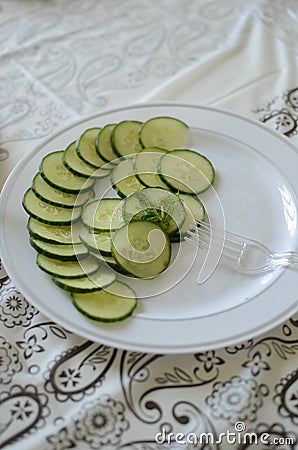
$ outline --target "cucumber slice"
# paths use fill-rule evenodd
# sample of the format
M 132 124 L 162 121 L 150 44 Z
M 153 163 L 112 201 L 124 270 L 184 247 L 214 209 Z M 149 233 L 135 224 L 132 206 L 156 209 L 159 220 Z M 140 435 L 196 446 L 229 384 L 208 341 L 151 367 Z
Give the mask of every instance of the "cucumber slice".
M 138 152 L 143 148 L 139 141 L 138 136 L 139 130 L 142 122 L 131 120 L 124 120 L 116 125 L 112 130 L 111 135 L 111 144 L 114 151 L 119 157 L 127 156 Z
M 89 203 L 83 207 L 82 217 L 82 221 L 87 228 L 92 231 L 98 232 L 105 231 L 110 231 L 118 228 L 124 223 L 122 215 L 122 200 L 117 198 L 104 198 L 100 199 L 97 199 Z
M 100 130 L 98 134 L 95 142 L 96 150 L 98 154 L 103 160 L 107 162 L 107 163 L 112 162 L 118 158 L 118 156 L 115 152 L 112 146 L 111 139 L 111 137 L 112 131 L 116 124 L 107 124 Z
M 86 258 L 89 254 L 88 250 L 83 243 L 70 245 L 68 244 L 54 244 L 45 242 L 35 238 L 31 238 L 30 243 L 33 248 L 40 253 L 50 258 L 54 258 L 63 261 L 73 261 L 80 260 Z
M 42 177 L 38 172 L 34 178 L 31 186 L 33 191 L 35 195 L 43 201 L 52 205 L 67 208 L 79 207 L 86 203 L 90 199 L 89 191 L 81 194 L 73 194 L 64 192 L 58 189 L 51 187 Z
M 171 117 L 155 117 L 148 120 L 140 127 L 139 136 L 140 143 L 144 147 L 157 146 L 169 150 L 175 149 L 184 146 L 189 132 L 189 128 L 187 124 L 177 118 Z
M 168 233 L 176 232 L 181 226 L 185 219 L 185 209 L 179 197 L 171 192 L 160 188 L 153 188 L 144 188 L 132 194 L 123 201 L 123 217 L 126 222 L 133 220 L 147 220 L 151 222 L 157 223 Z
M 214 168 L 210 161 L 204 156 L 193 150 L 185 149 L 176 149 L 163 155 L 160 159 L 159 164 L 159 172 L 162 179 L 171 189 L 182 193 L 197 194 L 202 192 L 209 188 L 214 181 L 215 173 Z
M 59 277 L 53 277 L 53 281 L 61 288 L 67 291 L 80 293 L 95 292 L 100 290 L 108 286 L 116 280 L 116 274 L 111 270 L 104 267 L 100 267 L 93 275 L 72 279 L 67 279 Z
M 98 251 L 102 254 L 105 255 L 111 255 L 111 232 L 107 231 L 103 231 L 98 233 L 94 233 L 89 231 L 85 228 L 80 234 L 80 238 L 82 242 L 87 248 L 91 250 Z
M 115 259 L 124 270 L 136 277 L 146 279 L 155 277 L 164 271 L 169 266 L 171 255 L 171 244 L 168 236 L 159 225 L 148 221 L 135 221 L 125 225 L 118 230 L 113 234 L 112 247 L 112 253 Z
M 205 218 L 205 208 L 198 196 L 190 194 L 178 194 L 179 198 L 181 199 L 184 206 L 189 212 L 189 213 L 192 217 L 192 223 L 195 221 L 203 221 Z M 187 216 L 181 228 L 182 229 L 184 228 L 186 223 L 189 216 Z
M 95 142 L 98 134 L 102 129 L 98 127 L 94 127 L 86 130 L 81 134 L 76 143 L 76 151 L 79 157 L 80 158 L 87 163 L 96 168 L 101 168 L 105 169 L 106 162 L 100 157 L 96 150 Z
M 83 315 L 94 320 L 104 322 L 115 322 L 120 321 L 130 316 L 131 316 L 137 305 L 137 299 L 136 294 L 133 289 L 123 282 L 116 281 L 104 289 L 103 289 L 94 293 L 86 293 L 84 294 L 72 293 L 73 304 Z
M 190 228 L 191 225 L 196 223 L 196 221 L 203 221 L 205 218 L 205 210 L 204 206 L 198 196 L 190 194 L 178 194 L 179 197 L 183 204 L 185 208 L 185 219 L 183 223 L 179 229 L 176 233 L 170 236 L 171 242 L 178 242 L 182 240 Z
M 158 166 L 159 160 L 162 155 L 168 151 L 159 147 L 145 147 L 142 151 L 134 156 L 133 163 L 134 173 L 137 178 L 144 186 L 149 187 L 160 187 L 164 189 L 169 190 L 169 188 L 167 184 L 163 182 L 158 172 Z
M 81 261 L 63 261 L 56 259 L 48 257 L 40 253 L 38 253 L 36 258 L 36 262 L 39 268 L 45 272 L 50 275 L 55 276 L 62 278 L 70 278 L 68 279 L 84 277 L 88 275 L 91 275 L 97 271 L 101 262 L 92 256 L 89 256 Z
M 82 242 L 80 238 L 80 234 L 84 227 L 80 222 L 65 226 L 49 225 L 40 222 L 30 217 L 27 223 L 27 228 L 29 232 L 30 237 L 38 239 L 48 243 L 57 244 L 78 244 Z
M 133 162 L 133 158 L 126 158 L 119 162 L 119 163 L 112 171 L 110 177 L 111 183 L 113 187 L 119 196 L 123 198 L 140 189 L 144 188 L 144 186 L 137 178 L 134 173 Z
M 87 191 L 93 187 L 95 180 L 91 178 L 87 179 L 83 177 L 75 175 L 66 168 L 62 160 L 64 151 L 57 151 L 51 153 L 47 155 L 42 159 L 40 167 L 40 171 L 41 175 L 48 184 L 57 189 L 59 189 L 64 192 L 78 194 Z
M 107 255 L 101 254 L 98 250 L 94 249 L 90 249 L 90 251 L 91 255 L 98 259 L 100 262 L 105 263 L 113 267 L 115 266 L 120 267 L 116 260 L 115 259 L 112 255 Z
M 120 274 L 121 274 L 128 276 L 132 276 L 128 272 L 121 267 L 116 260 L 112 255 L 113 254 L 109 255 L 101 254 L 98 250 L 90 249 L 90 254 L 96 258 L 102 263 L 109 266 L 112 269 Z
M 65 150 L 62 159 L 64 164 L 67 169 L 75 175 L 80 176 L 86 178 L 101 178 L 105 177 L 109 175 L 109 171 L 101 169 L 102 168 L 97 169 L 93 166 L 86 162 L 80 159 L 76 150 L 76 142 L 72 142 Z
M 79 220 L 81 216 L 82 208 L 80 207 L 72 209 L 68 208 L 59 207 L 51 205 L 43 201 L 36 196 L 31 188 L 29 188 L 24 195 L 22 204 L 25 210 L 30 216 L 39 221 L 46 224 L 55 225 L 69 225 Z

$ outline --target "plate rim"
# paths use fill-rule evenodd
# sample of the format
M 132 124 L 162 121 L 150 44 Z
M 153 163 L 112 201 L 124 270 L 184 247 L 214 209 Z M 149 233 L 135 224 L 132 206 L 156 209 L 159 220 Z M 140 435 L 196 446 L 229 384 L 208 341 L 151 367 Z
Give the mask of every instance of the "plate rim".
M 138 103 L 93 113 L 87 116 L 83 116 L 59 128 L 53 133 L 39 141 L 30 151 L 25 154 L 9 175 L 4 185 L 0 194 L 0 228 L 4 226 L 4 221 L 6 206 L 9 198 L 10 186 L 14 186 L 18 174 L 34 153 L 38 152 L 50 142 L 75 127 L 86 122 L 103 117 L 109 114 L 125 112 L 135 109 L 142 109 L 158 107 L 178 107 L 205 110 L 216 112 L 242 120 L 258 127 L 282 141 L 298 156 L 298 150 L 294 143 L 284 136 L 277 132 L 267 127 L 257 120 L 238 114 L 231 110 L 186 102 L 157 102 Z M 216 342 L 211 339 L 205 341 L 204 344 L 196 343 L 191 346 L 189 345 L 176 348 L 164 345 L 158 346 L 142 345 L 117 339 L 107 339 L 99 335 L 95 340 L 118 348 L 122 348 L 128 350 L 135 350 L 153 352 L 176 353 L 187 353 L 200 350 L 201 351 L 212 349 L 234 344 L 249 339 L 266 332 L 278 325 L 295 313 L 298 308 L 298 299 L 296 308 L 291 307 L 276 316 L 272 326 L 272 322 L 262 326 L 252 327 L 244 333 L 243 332 L 235 334 L 229 338 L 225 337 L 224 342 Z M 11 261 L 7 252 L 5 241 L 1 232 L 0 237 L 0 246 L 2 262 L 9 276 L 18 290 L 18 285 L 25 296 L 28 291 L 24 287 L 22 282 L 15 273 L 13 269 L 16 265 Z M 70 323 L 68 328 L 75 333 L 80 336 L 90 339 L 90 336 L 75 327 Z M 48 311 L 41 305 L 35 303 L 29 295 L 28 300 L 44 314 L 50 318 Z M 61 325 L 65 327 L 65 321 L 61 321 L 55 316 L 54 320 Z M 221 313 L 221 317 L 229 314 L 229 310 Z

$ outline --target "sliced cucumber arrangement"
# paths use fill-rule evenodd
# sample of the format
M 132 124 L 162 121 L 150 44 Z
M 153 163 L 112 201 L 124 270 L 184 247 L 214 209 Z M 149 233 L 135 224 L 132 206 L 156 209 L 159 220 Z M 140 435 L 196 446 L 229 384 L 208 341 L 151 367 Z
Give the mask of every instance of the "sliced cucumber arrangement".
M 99 252 L 102 256 L 103 255 L 111 256 L 111 247 L 112 239 L 110 231 L 103 231 L 99 233 L 95 233 L 86 229 L 81 232 L 80 237 L 82 243 L 91 251 Z
M 160 187 L 169 190 L 169 186 L 164 182 L 162 180 L 159 174 L 158 169 L 158 164 L 160 159 L 163 154 L 167 152 L 166 150 L 159 147 L 146 147 L 140 152 L 135 155 L 133 160 L 133 164 L 134 172 L 136 177 L 144 186 L 149 187 Z
M 30 217 L 27 223 L 27 228 L 29 232 L 30 237 L 38 239 L 48 243 L 59 244 L 78 244 L 82 242 L 80 238 L 80 234 L 84 228 L 81 222 L 77 222 L 71 225 L 61 226 L 45 224 L 31 217 Z
M 98 134 L 102 129 L 98 127 L 93 127 L 95 128 L 90 128 L 83 132 L 79 138 L 76 142 L 76 151 L 80 159 L 97 169 L 102 168 L 102 170 L 107 170 L 106 163 L 99 155 L 96 150 L 96 141 Z M 102 174 L 104 175 L 104 171 Z
M 112 255 L 105 255 L 101 253 L 97 250 L 92 249 L 91 251 L 90 249 L 90 254 L 94 256 L 96 258 L 102 263 L 106 264 L 107 265 L 120 274 L 123 274 L 129 276 L 132 275 L 126 271 L 125 270 L 115 259 Z
M 119 196 L 123 198 L 136 191 L 143 188 L 144 186 L 138 179 L 135 174 L 133 163 L 133 158 L 127 158 L 120 161 L 118 165 L 112 170 L 110 178 L 113 187 Z
M 158 169 L 162 179 L 172 190 L 183 193 L 198 194 L 209 188 L 213 184 L 215 173 L 214 168 L 209 159 L 193 150 L 185 149 L 176 149 L 163 155 L 160 159 Z
M 80 158 L 76 150 L 76 142 L 74 141 L 69 145 L 63 153 L 62 159 L 63 163 L 68 170 L 75 175 L 85 178 L 99 178 L 107 176 L 107 172 L 101 170 L 97 170 L 91 165 Z
M 63 278 L 58 276 L 54 276 L 53 280 L 58 286 L 67 291 L 79 293 L 88 293 L 98 291 L 108 286 L 116 280 L 116 273 L 109 270 L 104 267 L 100 267 L 95 273 L 90 275 L 79 278 Z
M 64 261 L 46 256 L 41 253 L 37 253 L 36 261 L 39 268 L 48 274 L 62 278 L 67 278 L 69 279 L 85 277 L 87 275 L 91 275 L 97 271 L 99 267 L 99 262 L 95 257 L 89 256 L 82 261 Z
M 87 179 L 81 176 L 75 175 L 63 164 L 63 159 L 64 151 L 57 151 L 49 154 L 45 156 L 41 162 L 40 170 L 40 174 L 49 185 L 64 192 L 78 194 L 87 191 L 93 187 L 95 180 L 91 178 Z
M 114 151 L 111 139 L 112 132 L 116 124 L 107 124 L 100 130 L 98 134 L 95 142 L 96 150 L 100 158 L 101 158 L 107 163 L 111 162 L 119 157 L 118 156 Z
M 78 194 L 67 193 L 52 187 L 45 181 L 39 173 L 37 173 L 33 180 L 31 188 L 36 196 L 42 200 L 52 205 L 67 208 L 79 207 L 86 203 L 90 198 L 90 191 L 77 195 Z
M 137 294 L 129 285 L 119 280 L 118 276 L 148 280 L 161 275 L 171 265 L 172 243 L 181 241 L 192 223 L 205 218 L 205 208 L 198 195 L 213 184 L 215 173 L 214 167 L 207 157 L 193 150 L 184 148 L 189 130 L 188 125 L 177 118 L 158 116 L 144 121 L 134 120 L 123 120 L 118 123 L 110 123 L 86 129 L 63 150 L 52 151 L 42 158 L 39 168 L 23 197 L 22 205 L 29 217 L 27 224 L 30 245 L 36 252 L 36 264 L 62 291 L 69 292 L 77 310 L 90 319 L 103 322 L 116 322 L 131 316 L 137 307 Z M 105 194 L 97 194 L 104 177 L 109 186 L 103 184 Z
M 111 136 L 111 141 L 112 147 L 115 153 L 120 157 L 131 155 L 139 152 L 142 148 L 141 144 L 138 137 L 140 127 L 142 124 L 142 122 L 129 120 L 126 120 L 119 123 L 112 129 Z
M 99 321 L 106 322 L 114 322 L 119 321 L 131 316 L 137 305 L 137 296 L 133 289 L 125 283 L 118 281 L 116 281 L 107 288 L 93 293 L 89 293 L 79 294 L 72 291 L 73 304 L 80 312 L 89 318 Z
M 115 259 L 122 268 L 136 277 L 146 279 L 154 277 L 160 274 L 169 266 L 171 254 L 171 244 L 168 236 L 158 224 L 147 221 L 138 220 L 140 221 L 131 222 L 125 225 L 114 233 L 112 243 L 112 253 Z
M 55 225 L 69 225 L 73 222 L 80 220 L 82 208 L 67 208 L 54 206 L 40 199 L 36 196 L 30 187 L 26 192 L 23 199 L 23 206 L 25 210 L 29 216 L 37 220 L 46 224 Z
M 97 199 L 87 204 L 84 208 L 82 214 L 82 221 L 85 226 L 90 230 L 97 232 L 104 231 L 110 231 L 118 228 L 124 223 L 122 215 L 121 199 L 117 198 L 100 198 L 102 199 Z
M 186 234 L 186 232 L 190 229 L 191 225 L 195 225 L 197 221 L 204 221 L 205 217 L 205 209 L 203 204 L 200 200 L 198 196 L 193 195 L 189 194 L 178 194 L 179 198 L 182 202 L 184 206 L 185 210 L 185 217 L 184 221 L 177 231 L 170 236 L 171 242 L 178 242 L 182 240 Z
M 169 234 L 177 231 L 183 223 L 185 219 L 185 209 L 179 197 L 173 193 L 160 188 L 144 188 L 128 196 L 123 203 L 123 217 L 126 222 L 137 220 L 147 220 L 151 222 L 159 224 L 162 229 Z
M 139 141 L 143 147 L 156 147 L 156 146 L 170 150 L 184 146 L 189 132 L 189 128 L 187 124 L 180 120 L 172 117 L 155 117 L 144 122 L 139 131 Z
M 76 261 L 87 257 L 89 254 L 88 250 L 83 243 L 73 244 L 74 245 L 64 244 L 58 244 L 48 243 L 41 240 L 35 238 L 31 238 L 30 241 L 31 246 L 40 253 L 51 258 L 55 258 L 59 260 L 70 261 Z

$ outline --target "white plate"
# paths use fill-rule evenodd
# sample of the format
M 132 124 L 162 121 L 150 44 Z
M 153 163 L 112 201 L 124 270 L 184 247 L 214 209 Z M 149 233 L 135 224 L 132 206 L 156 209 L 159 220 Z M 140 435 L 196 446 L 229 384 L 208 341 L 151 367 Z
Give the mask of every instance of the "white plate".
M 204 107 L 171 103 L 158 103 L 127 107 L 98 114 L 75 123 L 46 139 L 21 161 L 9 178 L 2 192 L 0 203 L 0 218 L 1 234 L 0 238 L 1 256 L 8 272 L 17 287 L 37 308 L 54 321 L 85 338 L 117 347 L 140 351 L 160 353 L 182 353 L 205 350 L 228 345 L 253 337 L 276 326 L 296 312 L 298 304 L 298 272 L 292 269 L 255 277 L 241 275 L 230 270 L 221 262 L 205 283 L 198 285 L 197 278 L 200 261 L 196 261 L 185 277 L 181 277 L 191 246 L 183 242 L 183 251 L 174 270 L 170 275 L 171 280 L 182 278 L 173 288 L 139 301 L 139 307 L 133 317 L 121 323 L 111 324 L 100 324 L 86 319 L 73 307 L 68 295 L 54 285 L 49 277 L 37 268 L 35 261 L 35 251 L 29 246 L 26 228 L 27 217 L 21 205 L 23 194 L 37 171 L 42 157 L 51 151 L 63 149 L 89 127 L 98 126 L 127 119 L 145 120 L 151 117 L 162 115 L 174 116 L 188 123 L 191 129 L 189 146 L 206 155 L 214 164 L 216 171 L 215 191 L 209 190 L 201 196 L 209 214 L 218 212 L 219 199 L 222 206 L 227 228 L 260 240 L 279 251 L 296 249 L 298 240 L 297 223 L 297 204 L 298 182 L 297 171 L 298 157 L 295 146 L 285 138 L 266 128 L 260 123 L 236 115 L 230 112 Z M 150 281 L 146 286 L 162 292 L 166 276 Z M 137 283 L 130 281 L 137 290 L 144 288 Z

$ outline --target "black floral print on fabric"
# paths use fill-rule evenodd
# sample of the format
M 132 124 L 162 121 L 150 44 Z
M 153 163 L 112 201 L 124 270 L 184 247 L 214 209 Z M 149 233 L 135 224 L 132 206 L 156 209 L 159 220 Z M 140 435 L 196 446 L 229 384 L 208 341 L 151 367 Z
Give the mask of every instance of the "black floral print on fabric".
M 26 300 L 26 299 L 15 287 L 9 287 L 3 290 L 0 294 L 0 321 L 2 321 L 7 328 L 12 328 L 16 326 L 21 326 L 25 327 L 31 324 L 33 317 L 38 314 L 38 310 Z
M 275 96 L 273 99 L 262 105 L 254 109 L 253 111 L 262 123 L 263 122 L 267 126 L 280 133 L 290 138 L 296 135 L 298 131 L 298 87 L 294 87 L 279 96 Z

